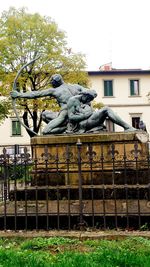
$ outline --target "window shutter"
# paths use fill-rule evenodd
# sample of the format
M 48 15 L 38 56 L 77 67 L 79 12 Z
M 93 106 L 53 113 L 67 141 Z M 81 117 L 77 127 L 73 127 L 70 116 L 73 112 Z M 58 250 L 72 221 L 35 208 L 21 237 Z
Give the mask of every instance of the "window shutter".
M 15 121 L 12 121 L 12 135 L 15 135 L 16 133 L 15 129 L 16 129 L 15 125 Z
M 130 95 L 134 95 L 134 80 L 130 80 Z
M 107 81 L 104 81 L 104 96 L 107 96 Z
M 21 126 L 19 121 L 16 121 L 16 133 L 17 135 L 21 135 Z
M 109 87 L 108 92 L 109 90 L 109 96 L 112 96 L 113 95 L 112 90 L 112 81 L 109 81 Z
M 21 135 L 21 125 L 19 121 L 12 121 L 12 135 Z
M 113 96 L 113 92 L 112 81 L 111 80 L 107 80 L 105 81 L 104 82 L 104 96 Z

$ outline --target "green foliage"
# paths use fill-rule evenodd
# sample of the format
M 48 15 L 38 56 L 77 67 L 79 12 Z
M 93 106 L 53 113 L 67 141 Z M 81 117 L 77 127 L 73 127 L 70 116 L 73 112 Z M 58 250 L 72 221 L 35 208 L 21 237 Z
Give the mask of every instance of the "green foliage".
M 55 246 L 55 245 L 59 246 L 69 244 L 78 244 L 81 242 L 76 239 L 72 239 L 60 237 L 50 238 L 42 238 L 38 237 L 40 238 L 33 238 L 32 240 L 28 240 L 22 243 L 21 248 L 24 249 L 30 249 L 34 250 L 39 249 L 45 249 L 49 247 L 50 246 Z
M 71 267 L 100 267 L 150 267 L 150 240 L 146 238 L 140 237 L 136 237 L 126 238 L 123 240 L 92 240 L 80 241 L 76 239 L 71 239 L 59 237 L 54 237 L 52 238 L 38 238 L 28 239 L 24 241 L 23 238 L 14 238 L 10 239 L 0 238 L 0 266 L 7 267 L 13 267 L 11 266 L 19 267 L 23 266 L 28 267 Z
M 84 55 L 80 53 L 76 54 L 72 53 L 68 53 L 68 50 L 65 32 L 61 31 L 56 23 L 49 17 L 42 17 L 39 13 L 32 14 L 28 13 L 25 8 L 19 9 L 11 8 L 7 11 L 3 12 L 0 21 L 1 30 L 0 31 L 0 72 L 3 83 L 1 89 L 7 94 L 6 89 L 8 92 L 8 87 L 12 88 L 11 86 L 17 72 L 24 64 L 37 57 L 40 56 L 39 59 L 24 70 L 19 81 L 19 87 L 22 87 L 26 91 L 28 87 L 32 90 L 37 90 L 49 86 L 49 82 L 50 76 L 56 72 L 61 72 L 64 78 L 64 80 L 72 82 L 75 75 L 74 82 L 79 83 L 85 83 L 85 78 L 86 74 L 82 72 L 85 68 L 85 59 Z
M 27 89 L 27 85 L 31 85 L 32 89 L 38 89 L 44 87 L 46 82 L 44 80 L 49 72 L 49 71 L 54 72 L 62 63 L 63 58 L 66 50 L 66 41 L 64 32 L 60 31 L 56 23 L 49 17 L 43 17 L 38 14 L 28 14 L 24 8 L 17 10 L 14 8 L 10 8 L 8 12 L 3 12 L 0 21 L 1 30 L 0 31 L 0 68 L 2 76 L 4 82 L 2 86 L 3 90 L 12 84 L 17 71 L 26 63 L 36 57 L 41 55 L 40 59 L 36 64 L 36 70 L 33 63 L 29 68 L 26 68 L 20 80 L 19 86 L 21 85 Z
M 21 163 L 22 164 L 16 164 L 16 166 L 13 162 L 13 164 L 9 164 L 7 167 L 7 173 L 9 180 L 16 180 L 20 182 L 27 182 L 31 181 L 31 173 L 32 167 L 33 166 L 29 165 L 26 166 Z M 1 166 L 0 173 L 1 177 L 4 177 L 4 171 L 5 173 L 4 166 Z
M 5 249 L 13 248 L 15 249 L 22 244 L 23 241 L 24 243 L 24 237 L 17 237 L 9 238 L 1 237 L 0 240 L 0 248 L 7 248 Z
M 37 251 L 39 252 L 33 251 L 27 251 L 15 250 L 15 251 L 11 249 L 7 250 L 2 248 L 0 251 L 0 266 L 5 267 L 23 267 L 21 266 L 28 267 L 47 267 L 52 266 L 51 263 L 53 260 L 54 256 L 51 255 L 42 251 L 43 252 Z
M 34 91 L 50 87 L 50 78 L 53 73 L 61 73 L 65 82 L 76 83 L 87 86 L 88 81 L 87 74 L 85 71 L 85 56 L 80 53 L 75 54 L 68 49 L 65 32 L 61 31 L 53 19 L 49 17 L 44 17 L 37 13 L 33 14 L 28 13 L 25 8 L 17 9 L 11 7 L 8 11 L 4 11 L 0 18 L 0 79 L 2 83 L 0 86 L 0 90 L 2 94 L 8 96 L 12 88 L 14 79 L 17 73 L 24 64 L 40 56 L 40 58 L 24 69 L 19 78 L 17 84 L 17 89 L 24 92 L 30 90 Z M 33 101 L 16 101 L 19 105 L 18 110 L 19 108 L 31 117 L 26 116 L 25 122 L 27 126 L 31 124 L 33 125 L 33 131 L 38 132 L 41 121 L 38 115 L 40 111 L 44 110 L 45 108 L 50 109 L 57 110 L 58 107 L 55 108 L 55 101 L 51 100 L 46 102 L 40 99 L 37 99 Z M 29 122 L 31 119 L 32 123 Z
M 92 104 L 93 109 L 100 109 L 105 106 L 104 105 L 102 102 L 99 102 L 93 101 Z
M 9 165 L 8 168 L 8 172 L 9 180 L 14 180 L 16 179 L 18 181 L 22 181 L 24 182 L 31 181 L 31 177 L 30 173 L 32 168 L 32 166 L 26 166 L 22 164 L 15 165 L 13 164 L 11 165 Z
M 143 224 L 140 228 L 140 231 L 145 231 L 150 229 L 148 228 L 150 228 L 148 223 Z
M 2 123 L 5 118 L 7 118 L 10 112 L 10 101 L 5 99 L 0 99 L 0 123 Z

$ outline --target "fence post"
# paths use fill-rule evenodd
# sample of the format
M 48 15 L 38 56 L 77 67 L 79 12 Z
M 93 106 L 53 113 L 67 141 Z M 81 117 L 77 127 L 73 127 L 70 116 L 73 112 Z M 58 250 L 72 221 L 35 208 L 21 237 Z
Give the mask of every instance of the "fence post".
M 82 161 L 81 156 L 81 148 L 82 144 L 80 140 L 81 139 L 78 139 L 76 144 L 77 146 L 77 155 L 78 159 L 77 157 L 78 165 L 78 171 L 79 187 L 79 224 L 78 224 L 81 231 L 83 227 L 84 227 L 83 214 L 83 209 L 82 194 L 82 177 L 81 162 Z
M 4 148 L 3 150 L 4 162 L 3 160 L 4 170 L 4 231 L 6 231 L 7 227 L 7 218 L 6 220 L 7 216 L 7 205 L 6 207 L 7 203 L 7 192 L 8 194 L 7 189 L 7 181 L 8 177 L 7 168 L 7 159 L 6 148 Z

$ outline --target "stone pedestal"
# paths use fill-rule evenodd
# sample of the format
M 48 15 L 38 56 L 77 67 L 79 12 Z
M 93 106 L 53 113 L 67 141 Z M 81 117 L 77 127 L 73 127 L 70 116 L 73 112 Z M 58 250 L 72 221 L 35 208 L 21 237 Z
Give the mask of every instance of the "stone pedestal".
M 133 170 L 147 168 L 148 144 L 148 134 L 144 132 L 119 132 L 117 133 L 101 133 L 70 135 L 58 135 L 36 136 L 31 139 L 31 144 L 33 156 L 35 163 L 33 174 L 33 184 L 44 185 L 46 184 L 51 185 L 77 185 L 82 177 L 82 184 L 91 184 L 91 179 L 93 184 L 101 184 L 105 176 L 108 181 L 110 176 L 112 182 L 112 172 L 118 173 L 127 170 Z

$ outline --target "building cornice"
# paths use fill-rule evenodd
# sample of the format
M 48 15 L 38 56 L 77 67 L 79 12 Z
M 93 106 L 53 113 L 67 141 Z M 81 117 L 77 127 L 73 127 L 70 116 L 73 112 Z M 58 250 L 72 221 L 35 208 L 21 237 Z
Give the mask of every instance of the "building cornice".
M 133 69 L 131 70 L 125 69 L 127 70 L 122 69 L 118 70 L 112 69 L 114 70 L 104 71 L 88 71 L 88 75 L 90 76 L 94 75 L 92 76 L 100 76 L 115 75 L 150 75 L 150 70 Z

